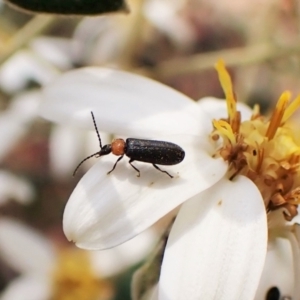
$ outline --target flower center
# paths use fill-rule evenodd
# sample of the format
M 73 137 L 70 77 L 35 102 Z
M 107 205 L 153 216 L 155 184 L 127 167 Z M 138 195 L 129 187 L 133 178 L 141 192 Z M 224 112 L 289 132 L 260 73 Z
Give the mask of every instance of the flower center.
M 92 268 L 88 253 L 77 249 L 73 249 L 71 250 L 65 250 L 59 254 L 58 263 L 53 273 L 53 293 L 52 300 L 90 300 L 109 299 L 112 293 L 112 289 L 110 284 L 101 279 L 97 276 Z
M 238 174 L 246 176 L 254 182 L 260 191 L 264 200 L 267 212 L 271 212 L 280 208 L 283 209 L 283 214 L 286 220 L 291 221 L 297 214 L 297 207 L 300 203 L 300 139 L 296 129 L 292 124 L 287 122 L 300 105 L 300 96 L 290 103 L 291 94 L 287 91 L 282 94 L 278 101 L 274 111 L 270 119 L 266 119 L 260 114 L 258 106 L 255 106 L 250 120 L 241 122 L 241 114 L 237 110 L 236 101 L 230 77 L 224 65 L 223 61 L 219 61 L 216 65 L 222 87 L 226 96 L 228 115 L 228 119 L 216 120 L 213 121 L 214 130 L 211 135 L 212 140 L 220 145 L 214 156 L 220 156 L 225 160 L 229 162 L 229 176 L 231 179 Z

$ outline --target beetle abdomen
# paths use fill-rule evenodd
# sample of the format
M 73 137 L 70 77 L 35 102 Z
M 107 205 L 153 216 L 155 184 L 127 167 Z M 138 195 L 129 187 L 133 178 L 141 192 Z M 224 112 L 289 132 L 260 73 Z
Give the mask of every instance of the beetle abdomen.
M 164 141 L 150 140 L 128 138 L 126 141 L 126 145 L 125 154 L 132 159 L 138 161 L 155 164 L 164 165 L 174 165 L 180 163 L 184 159 L 185 153 L 183 149 L 177 145 L 173 143 Z

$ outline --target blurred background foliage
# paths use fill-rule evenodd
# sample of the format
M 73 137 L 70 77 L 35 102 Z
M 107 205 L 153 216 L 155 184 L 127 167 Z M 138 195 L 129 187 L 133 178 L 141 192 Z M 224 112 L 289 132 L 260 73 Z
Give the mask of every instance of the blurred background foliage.
M 0 217 L 12 218 L 38 231 L 58 247 L 70 247 L 62 232 L 62 220 L 63 210 L 70 194 L 84 172 L 84 167 L 74 179 L 71 172 L 86 153 L 93 153 L 97 147 L 97 139 L 93 132 L 90 137 L 82 132 L 63 131 L 38 117 L 37 109 L 39 88 L 47 84 L 58 75 L 69 70 L 86 66 L 104 66 L 118 68 L 145 75 L 171 86 L 196 100 L 206 96 L 224 97 L 213 65 L 218 58 L 223 58 L 231 73 L 238 100 L 252 105 L 258 102 L 263 112 L 268 112 L 269 107 L 273 105 L 282 91 L 289 89 L 295 94 L 299 93 L 300 55 L 300 3 L 296 0 L 254 0 L 250 1 L 228 0 L 132 0 L 127 2 L 131 12 L 122 12 L 94 17 L 65 17 L 53 15 L 30 15 L 17 10 L 0 1 L 0 171 L 13 176 L 15 180 L 21 180 L 23 187 L 0 178 Z M 110 279 L 114 287 L 113 299 L 130 299 L 129 285 L 132 273 L 138 261 Z M 0 290 L 4 290 L 11 281 L 19 275 L 0 254 Z M 157 237 L 163 231 L 160 223 L 155 226 Z

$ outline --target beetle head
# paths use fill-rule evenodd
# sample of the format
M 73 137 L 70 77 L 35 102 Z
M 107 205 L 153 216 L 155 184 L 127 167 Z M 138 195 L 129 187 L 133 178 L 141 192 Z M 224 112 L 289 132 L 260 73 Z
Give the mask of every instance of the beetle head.
M 107 155 L 111 153 L 112 149 L 111 144 L 106 144 L 108 145 L 104 145 L 98 153 L 99 156 Z
M 109 143 L 108 145 L 104 145 L 101 149 L 101 150 L 87 157 L 80 162 L 73 173 L 73 175 L 74 177 L 76 173 L 79 168 L 83 162 L 84 162 L 92 157 L 98 157 L 109 154 L 110 152 L 111 154 L 111 146 Z

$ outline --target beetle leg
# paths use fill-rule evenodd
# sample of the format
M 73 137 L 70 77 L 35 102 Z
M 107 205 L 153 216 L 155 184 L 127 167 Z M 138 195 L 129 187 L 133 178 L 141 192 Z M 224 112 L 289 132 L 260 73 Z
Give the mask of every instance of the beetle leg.
M 160 169 L 157 165 L 153 164 L 154 167 L 158 170 L 162 172 L 167 174 L 170 178 L 172 178 L 174 177 L 167 172 L 167 171 Z
M 129 161 L 130 164 L 138 173 L 137 177 L 140 177 L 140 171 L 131 163 L 135 160 L 131 159 Z
M 113 170 L 114 172 L 114 168 L 115 170 L 117 163 L 125 156 L 123 155 L 119 157 L 115 163 L 113 167 L 107 174 L 108 176 Z

